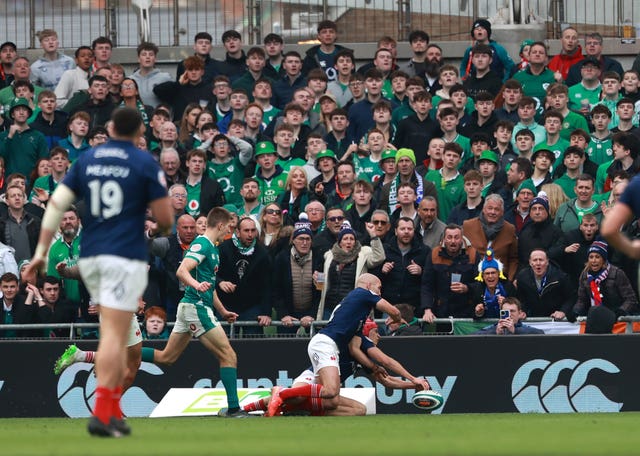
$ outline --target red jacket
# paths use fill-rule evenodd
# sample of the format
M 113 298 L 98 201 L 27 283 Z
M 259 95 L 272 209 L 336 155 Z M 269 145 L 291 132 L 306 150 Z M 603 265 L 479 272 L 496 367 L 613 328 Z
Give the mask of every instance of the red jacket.
M 557 71 L 561 73 L 563 80 L 566 80 L 570 67 L 584 58 L 581 47 L 579 44 L 573 54 L 565 54 L 561 53 L 553 57 L 549 63 L 548 68 L 555 72 Z

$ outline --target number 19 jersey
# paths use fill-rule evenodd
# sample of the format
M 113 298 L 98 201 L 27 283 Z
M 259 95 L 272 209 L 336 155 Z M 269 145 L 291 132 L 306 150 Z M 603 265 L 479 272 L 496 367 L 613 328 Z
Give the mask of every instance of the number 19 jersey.
M 82 215 L 83 233 L 81 241 L 80 257 L 91 257 L 99 255 L 113 255 L 130 259 L 147 260 L 147 248 L 144 236 L 144 226 L 146 210 L 149 203 L 166 196 L 167 192 L 164 174 L 151 155 L 136 148 L 131 142 L 113 140 L 85 152 L 73 165 L 62 182 L 70 188 L 78 198 L 84 200 L 85 209 Z

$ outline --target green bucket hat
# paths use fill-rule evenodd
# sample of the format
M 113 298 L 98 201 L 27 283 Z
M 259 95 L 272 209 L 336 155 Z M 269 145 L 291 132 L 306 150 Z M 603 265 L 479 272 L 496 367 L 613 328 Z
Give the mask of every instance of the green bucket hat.
M 480 157 L 478 158 L 478 162 L 485 160 L 490 161 L 496 164 L 497 165 L 499 164 L 499 160 L 497 154 L 494 152 L 490 150 L 484 150 L 483 152 L 482 150 Z
M 260 155 L 269 154 L 276 154 L 276 150 L 274 145 L 272 142 L 268 141 L 264 141 L 257 143 L 255 149 L 255 155 L 256 157 Z

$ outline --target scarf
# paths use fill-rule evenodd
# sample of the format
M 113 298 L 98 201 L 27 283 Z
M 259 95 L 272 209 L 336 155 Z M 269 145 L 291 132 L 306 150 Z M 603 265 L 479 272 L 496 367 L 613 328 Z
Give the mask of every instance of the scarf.
M 347 252 L 341 248 L 337 242 L 333 246 L 331 250 L 333 257 L 334 261 L 335 261 L 342 266 L 356 261 L 362 247 L 359 241 L 356 241 L 354 248 L 351 252 Z
M 492 295 L 488 287 L 485 287 L 484 295 L 483 296 L 483 300 L 485 307 L 485 315 L 498 315 L 500 306 L 498 300 L 498 296 L 506 296 L 505 290 L 502 284 L 498 281 L 494 294 Z
M 389 193 L 389 207 L 388 205 L 389 214 L 392 214 L 397 207 L 397 190 L 399 186 L 400 180 L 400 174 L 391 182 Z M 423 197 L 424 192 L 424 188 L 423 181 L 422 177 L 414 169 L 414 177 L 416 180 L 417 185 L 415 191 L 416 189 L 416 204 L 419 204 Z
M 255 247 L 257 239 L 255 237 L 252 242 L 249 246 L 246 247 L 242 245 L 235 232 L 232 236 L 232 241 L 234 245 L 239 251 L 240 254 L 244 256 L 249 256 L 253 254 L 254 252 Z
M 312 256 L 311 250 L 308 254 L 301 256 L 293 246 L 291 249 L 291 256 L 294 261 L 299 267 L 303 268 L 305 263 L 311 261 L 311 254 Z
M 589 283 L 590 291 L 590 300 L 592 306 L 600 306 L 603 304 L 602 295 L 600 289 L 600 283 L 604 281 L 608 277 L 609 273 L 610 266 L 608 265 L 598 272 L 588 272 L 587 277 Z
M 493 224 L 489 224 L 484 217 L 484 214 L 481 213 L 479 217 L 480 222 L 485 235 L 488 241 L 493 241 L 497 236 L 503 227 L 504 223 L 504 218 L 500 219 L 500 220 Z
M 136 108 L 141 116 L 144 124 L 147 128 L 149 125 L 149 119 L 145 108 L 143 103 L 142 102 L 138 97 L 136 100 Z M 120 103 L 120 107 L 122 107 L 126 106 L 124 100 Z

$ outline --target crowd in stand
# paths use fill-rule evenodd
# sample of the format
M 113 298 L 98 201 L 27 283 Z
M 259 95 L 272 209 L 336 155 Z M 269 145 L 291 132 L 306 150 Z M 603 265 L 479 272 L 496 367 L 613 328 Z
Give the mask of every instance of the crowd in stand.
M 39 35 L 43 53 L 34 63 L 21 56 L 12 41 L 0 45 L 0 255 L 1 323 L 96 321 L 97 309 L 72 271 L 78 258 L 83 200 L 65 214 L 58 238 L 50 248 L 48 267 L 37 286 L 20 286 L 19 270 L 33 256 L 46 200 L 84 150 L 107 142 L 110 113 L 124 105 L 141 112 L 146 129 L 137 146 L 153 155 L 163 168 L 176 218 L 175 234 L 157 237 L 154 220 L 148 216 L 149 285 L 140 303 L 154 321 L 144 332 L 160 338 L 184 290 L 175 273 L 189 244 L 206 229 L 206 213 L 221 205 L 237 216 L 227 240 L 220 245 L 217 294 L 228 309 L 257 324 L 241 328 L 244 334 L 259 334 L 277 318 L 281 334 L 304 332 L 314 320 L 326 320 L 362 274 L 370 271 L 382 279 L 382 297 L 401 306 L 408 327 L 429 323 L 440 317 L 497 318 L 505 299 L 525 316 L 570 320 L 596 312 L 607 333 L 617 317 L 638 312 L 637 264 L 607 246 L 598 235 L 600 222 L 640 168 L 640 60 L 625 72 L 619 62 L 602 54 L 602 35 L 587 32 L 582 50 L 575 28 L 562 31 L 562 51 L 551 59 L 543 42 L 523 41 L 518 63 L 491 36 L 491 22 L 479 18 L 470 31 L 474 44 L 466 51 L 460 67 L 444 63 L 446 57 L 425 31 L 415 30 L 408 37 L 413 57 L 406 63 L 396 62 L 396 40 L 382 36 L 372 61 L 356 69 L 355 52 L 337 43 L 337 24 L 323 20 L 318 26 L 318 43 L 303 54 L 287 50 L 279 34 L 266 35 L 263 47 L 243 48 L 240 34 L 232 29 L 222 34 L 225 60 L 212 59 L 212 36 L 203 31 L 194 35 L 194 54 L 178 64 L 175 77 L 156 68 L 157 45 L 142 42 L 137 48 L 138 68 L 131 74 L 111 58 L 112 42 L 103 36 L 76 50 L 73 58 L 60 53 L 56 31 L 44 29 Z M 638 237 L 637 222 L 624 227 L 627 236 Z M 3 331 L 2 336 L 34 335 L 34 331 Z M 45 338 L 64 335 L 63 331 L 46 330 Z

